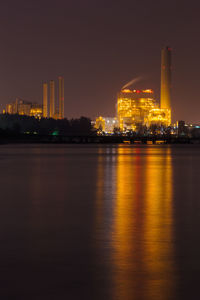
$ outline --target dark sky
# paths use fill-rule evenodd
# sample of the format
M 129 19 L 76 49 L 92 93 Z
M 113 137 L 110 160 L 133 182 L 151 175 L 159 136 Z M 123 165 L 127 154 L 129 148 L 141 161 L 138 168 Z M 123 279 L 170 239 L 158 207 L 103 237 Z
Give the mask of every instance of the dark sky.
M 54 79 L 63 74 L 65 80 L 65 116 L 70 118 L 84 115 L 93 118 L 98 115 L 111 116 L 115 114 L 116 94 L 125 83 L 135 77 L 142 76 L 144 80 L 136 84 L 135 88 L 153 88 L 159 100 L 160 76 L 160 49 L 167 44 L 173 48 L 173 120 L 182 119 L 195 123 L 200 122 L 200 4 L 196 1 L 191 1 L 125 0 L 59 0 L 55 1 L 37 0 L 2 0 L 0 6 L 1 65 L 0 72 L 0 90 L 1 106 L 14 100 L 17 96 L 27 100 L 42 102 L 42 81 Z

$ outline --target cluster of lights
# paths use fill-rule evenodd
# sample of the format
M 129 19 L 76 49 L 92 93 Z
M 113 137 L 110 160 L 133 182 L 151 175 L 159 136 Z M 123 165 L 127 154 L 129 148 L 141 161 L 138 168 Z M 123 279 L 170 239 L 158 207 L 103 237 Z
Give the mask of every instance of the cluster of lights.
M 138 94 L 143 93 L 148 93 L 153 94 L 153 90 L 152 89 L 138 90 L 123 89 L 122 92 L 125 93 L 134 93 Z
M 121 130 L 124 130 L 125 126 L 132 130 L 135 128 L 135 124 L 138 123 L 149 126 L 153 123 L 163 124 L 168 126 L 171 121 L 171 111 L 166 109 L 159 109 L 157 104 L 153 96 L 149 97 L 149 94 L 153 94 L 153 90 L 149 89 L 143 90 L 130 90 L 124 89 L 119 93 L 118 102 L 118 116 Z M 138 96 L 135 94 L 139 94 Z M 126 94 L 129 93 L 129 95 Z

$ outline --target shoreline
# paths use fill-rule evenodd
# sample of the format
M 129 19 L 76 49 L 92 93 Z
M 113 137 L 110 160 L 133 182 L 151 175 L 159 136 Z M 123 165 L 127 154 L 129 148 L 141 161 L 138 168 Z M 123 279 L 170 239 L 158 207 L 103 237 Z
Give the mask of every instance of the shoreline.
M 23 136 L 7 137 L 0 137 L 0 145 L 7 144 L 39 144 L 37 143 L 46 144 L 136 144 L 134 145 L 141 144 L 148 145 L 157 144 L 161 145 L 162 144 L 200 144 L 200 137 L 196 138 L 194 137 L 190 137 L 158 136 L 147 136 L 149 137 L 139 136 L 132 137 L 124 136 L 58 136 L 54 136 L 50 135 L 46 136 L 34 135 L 28 136 L 21 135 Z

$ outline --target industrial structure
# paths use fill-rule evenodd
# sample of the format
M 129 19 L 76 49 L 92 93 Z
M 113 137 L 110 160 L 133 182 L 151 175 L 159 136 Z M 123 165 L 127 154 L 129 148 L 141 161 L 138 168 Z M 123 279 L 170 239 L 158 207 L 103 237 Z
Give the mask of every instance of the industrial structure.
M 59 119 L 63 119 L 64 117 L 64 78 L 61 76 L 59 76 Z
M 50 118 L 54 118 L 55 116 L 55 83 L 52 79 L 50 82 L 50 116 L 49 114 Z
M 25 115 L 29 116 L 33 116 L 37 118 L 47 118 L 49 117 L 55 119 L 63 119 L 64 117 L 64 78 L 60 76 L 58 79 L 59 81 L 58 98 L 57 96 L 58 101 L 56 106 L 55 95 L 56 95 L 55 90 L 55 81 L 53 80 L 50 81 L 50 93 L 48 90 L 48 83 L 46 82 L 43 83 L 43 104 L 34 103 L 18 98 L 13 102 L 6 105 L 6 107 L 3 111 L 4 113 L 13 114 Z
M 15 98 L 17 99 L 15 101 L 11 103 L 6 105 L 6 109 L 5 112 L 9 114 L 15 114 L 31 116 L 38 118 L 41 118 L 43 115 L 43 109 L 42 105 L 36 103 L 32 103 L 19 98 Z
M 154 91 L 151 89 L 145 89 L 141 90 L 135 89 L 129 89 L 127 88 L 130 84 L 125 85 L 122 89 L 117 96 L 117 118 L 119 126 L 121 131 L 125 131 L 130 130 L 135 131 L 139 130 L 142 126 L 146 126 L 148 128 L 154 125 L 165 127 L 168 127 L 171 123 L 171 50 L 169 47 L 165 47 L 161 53 L 161 96 L 160 103 L 155 99 L 154 95 Z M 100 117 L 96 119 L 96 124 L 95 126 L 97 129 L 100 123 L 103 129 L 104 127 L 103 122 L 106 118 Z M 132 84 L 134 81 L 129 82 Z
M 160 108 L 162 109 L 166 109 L 171 110 L 171 48 L 167 47 L 166 47 L 162 49 L 161 54 L 161 89 L 160 104 Z
M 100 131 L 102 131 L 106 133 L 110 133 L 114 132 L 115 129 L 119 128 L 119 123 L 117 118 L 107 117 L 103 117 L 101 116 L 97 118 L 95 123 L 94 126 L 94 127 Z
M 43 117 L 45 118 L 49 116 L 50 118 L 57 119 L 63 119 L 64 117 L 64 78 L 61 76 L 59 76 L 58 81 L 58 98 L 57 96 L 58 101 L 56 101 L 56 88 L 55 81 L 53 80 L 50 81 L 50 94 L 49 92 L 50 98 L 48 102 L 48 100 L 47 92 L 48 88 L 48 84 L 46 83 L 43 84 Z M 49 115 L 44 112 L 48 111 L 48 103 L 49 103 Z M 45 109 L 46 107 L 47 104 L 47 109 Z
M 117 99 L 117 111 L 120 128 L 122 130 L 136 130 L 137 127 L 141 125 L 147 125 L 149 121 L 148 117 L 151 110 L 157 108 L 158 106 L 154 97 L 154 93 L 153 90 L 149 89 L 145 90 L 136 90 L 124 89 L 119 92 Z
M 47 83 L 43 83 L 43 117 L 46 118 L 47 118 L 48 114 L 48 87 Z

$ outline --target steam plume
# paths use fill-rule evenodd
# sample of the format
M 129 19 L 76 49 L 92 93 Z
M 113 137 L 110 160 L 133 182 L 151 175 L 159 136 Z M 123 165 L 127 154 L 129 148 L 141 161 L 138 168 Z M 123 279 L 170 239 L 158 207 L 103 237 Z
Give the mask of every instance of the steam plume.
M 143 78 L 141 76 L 139 77 L 134 78 L 123 86 L 122 89 L 124 89 L 139 81 Z

